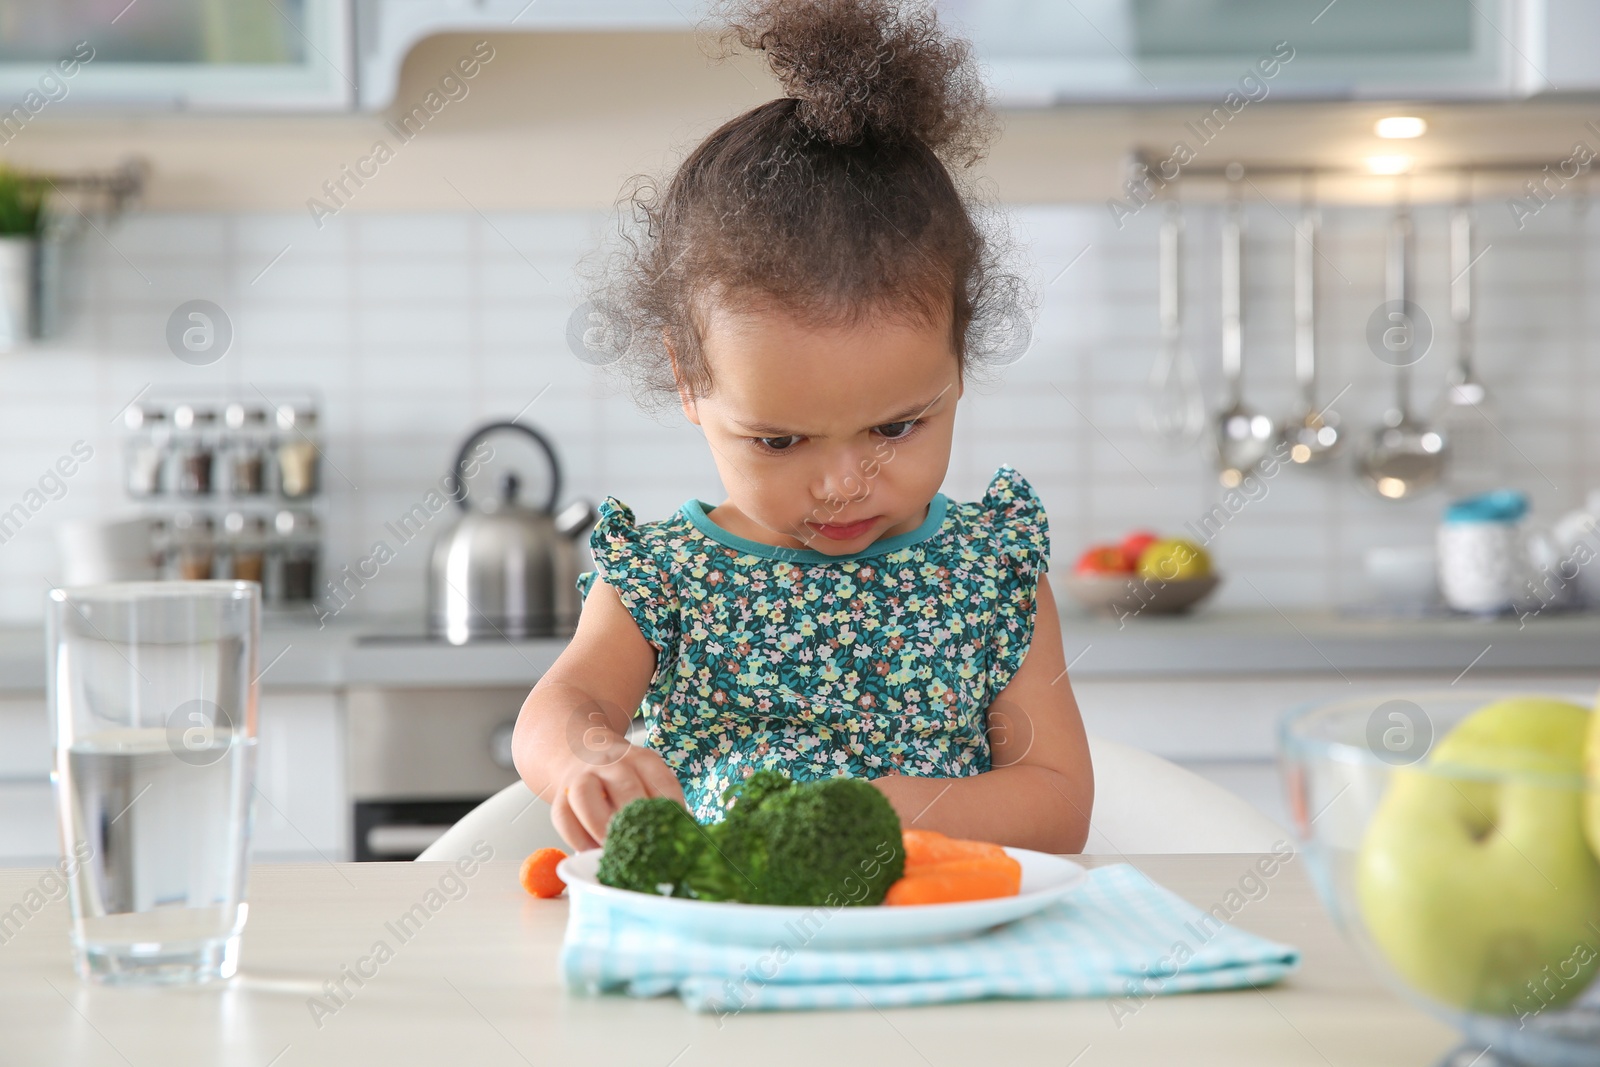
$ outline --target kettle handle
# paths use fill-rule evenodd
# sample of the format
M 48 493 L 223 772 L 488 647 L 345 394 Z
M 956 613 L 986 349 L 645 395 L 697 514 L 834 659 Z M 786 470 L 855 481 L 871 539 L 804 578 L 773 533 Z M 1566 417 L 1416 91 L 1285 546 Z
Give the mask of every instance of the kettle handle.
M 453 469 L 457 483 L 457 491 L 453 497 L 462 510 L 468 510 L 467 490 L 465 472 L 469 455 L 479 441 L 492 433 L 508 430 L 521 432 L 533 440 L 544 453 L 549 463 L 551 475 L 549 498 L 538 510 L 548 514 L 553 512 L 560 495 L 561 483 L 561 471 L 554 449 L 547 439 L 531 427 L 513 420 L 504 420 L 488 423 L 478 428 L 464 442 L 457 456 Z

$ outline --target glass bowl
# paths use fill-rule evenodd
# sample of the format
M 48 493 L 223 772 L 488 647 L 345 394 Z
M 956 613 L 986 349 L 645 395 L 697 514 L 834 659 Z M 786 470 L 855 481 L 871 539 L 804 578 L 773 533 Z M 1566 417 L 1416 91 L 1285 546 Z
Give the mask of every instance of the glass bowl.
M 1600 1064 L 1600 783 L 1585 781 L 1582 762 L 1592 697 L 1549 693 L 1518 694 L 1449 690 L 1382 695 L 1301 706 L 1286 713 L 1280 725 L 1281 766 L 1293 821 L 1318 894 L 1336 925 L 1389 985 L 1458 1029 L 1472 1047 L 1447 1062 L 1507 1063 L 1557 1067 Z M 1490 705 L 1497 705 L 1457 732 L 1464 720 Z

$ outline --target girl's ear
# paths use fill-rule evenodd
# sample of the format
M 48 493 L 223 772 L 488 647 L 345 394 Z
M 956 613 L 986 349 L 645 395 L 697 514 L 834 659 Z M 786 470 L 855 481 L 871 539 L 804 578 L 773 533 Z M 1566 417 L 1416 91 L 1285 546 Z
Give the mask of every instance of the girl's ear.
M 679 367 L 674 347 L 669 336 L 663 330 L 663 342 L 669 356 L 674 378 L 677 383 L 681 406 L 686 418 L 693 424 L 699 425 L 698 413 L 695 399 L 684 378 Z

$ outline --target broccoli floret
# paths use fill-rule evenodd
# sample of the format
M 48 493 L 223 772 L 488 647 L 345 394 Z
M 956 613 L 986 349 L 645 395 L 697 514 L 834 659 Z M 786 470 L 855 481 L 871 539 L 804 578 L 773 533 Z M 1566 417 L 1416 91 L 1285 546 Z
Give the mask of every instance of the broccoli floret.
M 903 875 L 905 858 L 900 819 L 885 796 L 863 779 L 833 778 L 796 784 L 791 789 L 767 796 L 741 829 L 735 851 L 748 860 L 745 902 L 778 905 L 874 905 L 882 903 L 890 885 Z
M 615 816 L 609 828 L 599 876 L 604 884 L 651 892 L 670 882 L 672 895 L 707 900 L 798 906 L 880 905 L 890 885 L 903 875 L 905 855 L 899 817 L 883 794 L 864 780 L 841 778 L 796 783 L 778 772 L 763 770 L 724 792 L 727 813 L 721 822 L 701 827 L 673 802 L 658 798 L 634 800 Z
M 704 833 L 692 816 L 677 802 L 665 797 L 635 799 L 618 811 L 609 824 L 597 874 L 599 881 L 605 885 L 649 893 L 661 893 L 663 886 L 670 886 L 674 894 L 696 862 L 705 845 Z
M 702 900 L 753 902 L 760 888 L 749 872 L 761 863 L 762 833 L 749 829 L 763 805 L 795 789 L 795 783 L 780 771 L 762 769 L 723 791 L 724 816 L 722 821 L 705 827 L 706 846 L 686 880 L 685 891 L 689 895 Z
M 740 821 L 752 815 L 767 798 L 794 788 L 796 783 L 781 772 L 771 769 L 761 769 L 723 791 L 721 797 L 724 807 L 724 823 L 731 819 Z

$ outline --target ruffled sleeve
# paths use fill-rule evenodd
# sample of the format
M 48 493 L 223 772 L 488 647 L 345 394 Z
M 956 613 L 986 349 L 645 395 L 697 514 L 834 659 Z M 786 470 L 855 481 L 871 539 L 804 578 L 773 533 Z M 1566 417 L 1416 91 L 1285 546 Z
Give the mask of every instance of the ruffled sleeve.
M 1047 570 L 1050 549 L 1047 513 L 1029 483 L 1013 467 L 1000 466 L 981 500 L 992 529 L 1000 557 L 996 566 L 995 584 L 998 593 L 989 674 L 990 692 L 997 695 L 1008 685 L 1025 658 L 1033 637 L 1039 575 Z
M 657 662 L 658 672 L 664 661 L 664 654 L 674 647 L 678 636 L 678 613 L 675 593 L 636 524 L 633 510 L 614 497 L 609 496 L 598 506 L 599 517 L 590 535 L 590 548 L 597 570 L 582 572 L 575 583 L 585 600 L 597 576 L 616 591 L 646 640 L 658 649 Z

